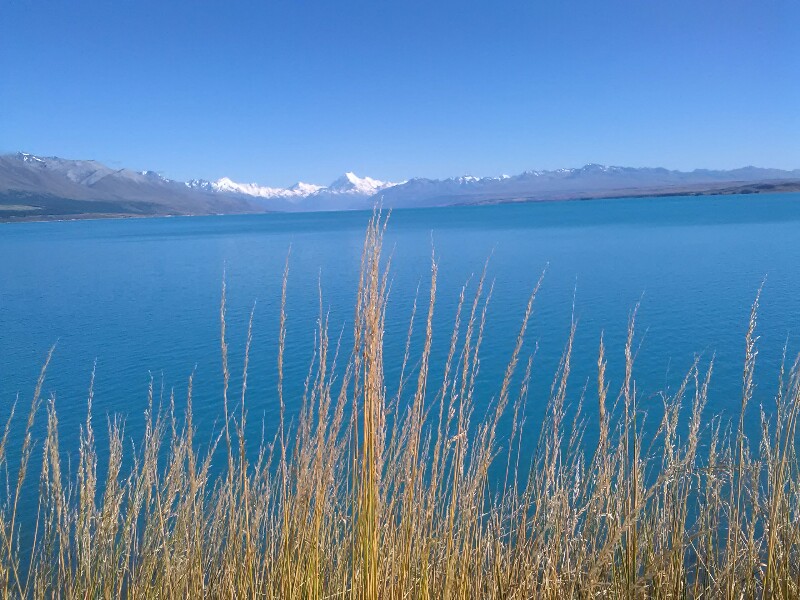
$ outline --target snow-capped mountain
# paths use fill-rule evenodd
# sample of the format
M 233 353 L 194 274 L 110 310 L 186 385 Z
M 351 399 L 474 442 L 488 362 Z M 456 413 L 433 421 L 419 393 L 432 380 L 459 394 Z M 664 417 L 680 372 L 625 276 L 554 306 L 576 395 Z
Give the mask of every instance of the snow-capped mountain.
M 152 170 L 114 169 L 94 160 L 73 160 L 19 153 L 0 157 L 0 205 L 19 207 L 20 219 L 47 216 L 188 214 L 369 209 L 377 202 L 388 208 L 443 206 L 447 205 L 644 195 L 726 193 L 773 191 L 800 189 L 800 170 L 790 171 L 749 167 L 731 170 L 696 170 L 687 172 L 656 168 L 636 168 L 591 164 L 578 168 L 527 171 L 513 176 L 481 177 L 469 175 L 444 179 L 415 178 L 398 183 L 382 181 L 348 172 L 327 186 L 300 182 L 286 188 L 250 183 L 239 183 L 226 177 L 213 181 L 194 179 L 184 182 L 173 181 Z M 6 219 L 17 214 L 3 209 L 0 217 Z
M 326 188 L 328 192 L 332 193 L 347 194 L 354 194 L 370 196 L 381 190 L 398 185 L 395 183 L 385 182 L 368 177 L 360 178 L 352 172 L 347 172 L 341 177 L 337 179 Z
M 237 183 L 226 177 L 209 184 L 214 191 L 241 194 L 263 198 L 275 198 L 292 199 L 305 198 L 313 195 L 334 194 L 344 194 L 358 196 L 371 196 L 381 190 L 398 184 L 380 181 L 369 177 L 360 178 L 352 172 L 348 172 L 327 186 L 299 182 L 288 188 L 279 188 L 263 186 L 256 183 Z
M 369 177 L 358 177 L 354 172 L 347 172 L 327 186 L 303 182 L 299 182 L 287 188 L 265 186 L 257 183 L 240 183 L 224 177 L 212 182 L 205 180 L 191 180 L 185 183 L 188 188 L 223 194 L 227 194 L 251 197 L 263 201 L 266 208 L 277 210 L 343 210 L 368 207 L 373 197 L 380 192 L 400 184 L 382 181 Z
M 297 183 L 283 191 L 285 196 L 300 197 L 304 197 L 315 193 L 325 188 L 323 186 L 302 182 L 297 182 Z
M 223 177 L 212 184 L 214 191 L 226 193 L 233 193 L 265 198 L 271 198 L 280 195 L 284 190 L 278 188 L 274 188 L 261 186 L 255 183 L 237 183 L 226 177 Z
M 299 182 L 288 188 L 279 188 L 263 186 L 256 183 L 239 183 L 232 181 L 230 178 L 224 177 L 210 184 L 211 188 L 216 192 L 240 194 L 262 198 L 292 198 L 305 197 L 314 193 L 321 189 L 324 189 L 324 186 Z
M 192 179 L 183 183 L 187 188 L 195 190 L 199 190 L 209 192 L 214 192 L 214 185 L 212 182 L 202 179 Z

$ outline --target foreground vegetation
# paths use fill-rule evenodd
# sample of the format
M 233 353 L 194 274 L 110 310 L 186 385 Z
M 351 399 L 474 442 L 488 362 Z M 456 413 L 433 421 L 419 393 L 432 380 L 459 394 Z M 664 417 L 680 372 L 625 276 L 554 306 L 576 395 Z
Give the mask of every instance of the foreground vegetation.
M 713 366 L 695 363 L 675 393 L 664 395 L 660 425 L 647 436 L 638 406 L 634 376 L 634 319 L 631 315 L 620 390 L 608 389 L 605 345 L 599 345 L 596 387 L 580 397 L 596 404 L 597 418 L 583 419 L 580 404 L 567 411 L 574 325 L 547 398 L 528 398 L 532 359 L 521 353 L 538 286 L 531 295 L 507 369 L 486 415 L 474 420 L 475 384 L 491 286 L 480 278 L 474 298 L 462 291 L 445 364 L 436 366 L 442 379 L 429 377 L 438 266 L 432 262 L 429 300 L 418 320 L 426 332 L 420 353 L 413 358 L 407 343 L 399 392 L 387 398 L 382 351 L 388 282 L 381 246 L 385 222 L 375 215 L 367 230 L 355 316 L 354 345 L 345 360 L 329 341 L 326 320 L 320 316 L 315 357 L 307 379 L 300 418 L 291 426 L 284 421 L 283 362 L 286 280 L 283 285 L 276 398 L 281 416 L 275 437 L 264 442 L 257 456 L 245 451 L 246 394 L 250 339 L 248 332 L 241 391 L 230 389 L 224 286 L 221 307 L 224 423 L 210 447 L 196 443 L 190 379 L 185 415 L 175 415 L 174 402 L 160 411 L 150 400 L 144 437 L 128 457 L 121 422 L 110 422 L 107 468 L 99 473 L 90 395 L 77 464 L 68 465 L 60 450 L 56 403 L 42 398 L 46 363 L 30 406 L 24 439 L 10 439 L 12 413 L 0 443 L 0 464 L 9 474 L 0 515 L 0 588 L 4 596 L 52 597 L 480 598 L 657 597 L 781 598 L 800 597 L 800 478 L 795 441 L 800 385 L 798 362 L 783 370 L 775 405 L 763 419 L 761 439 L 751 440 L 744 434 L 745 414 L 753 394 L 758 300 L 753 307 L 745 344 L 740 419 L 731 426 L 703 416 Z M 544 422 L 537 428 L 525 423 L 527 402 L 549 402 Z M 42 461 L 38 498 L 22 497 L 25 478 Z M 40 407 L 47 417 L 46 437 L 37 445 L 31 435 Z M 20 506 L 38 502 L 35 523 L 20 524 Z M 538 434 L 533 454 L 523 451 L 523 438 Z M 19 446 L 20 464 L 9 465 L 9 444 Z M 503 414 L 512 422 L 510 431 L 497 431 Z

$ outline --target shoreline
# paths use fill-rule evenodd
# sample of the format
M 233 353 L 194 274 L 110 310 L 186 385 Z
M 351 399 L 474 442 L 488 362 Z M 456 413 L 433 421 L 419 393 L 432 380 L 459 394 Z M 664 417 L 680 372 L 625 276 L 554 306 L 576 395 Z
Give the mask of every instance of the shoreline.
M 791 181 L 777 184 L 766 182 L 746 184 L 732 188 L 716 188 L 697 190 L 654 191 L 632 190 L 628 193 L 600 195 L 596 194 L 586 195 L 570 195 L 558 198 L 514 198 L 465 202 L 457 202 L 439 205 L 391 208 L 391 210 L 421 210 L 432 208 L 496 206 L 494 205 L 575 202 L 588 202 L 596 200 L 606 200 L 640 198 L 696 197 L 709 196 L 745 196 L 768 195 L 787 193 L 800 193 L 800 181 Z M 276 211 L 272 210 L 240 212 L 185 214 L 160 213 L 142 214 L 85 213 L 73 215 L 58 215 L 26 216 L 14 218 L 4 218 L 0 209 L 0 225 L 61 222 L 137 219 L 257 215 L 278 214 L 308 214 L 350 212 L 365 212 L 371 209 L 295 211 Z

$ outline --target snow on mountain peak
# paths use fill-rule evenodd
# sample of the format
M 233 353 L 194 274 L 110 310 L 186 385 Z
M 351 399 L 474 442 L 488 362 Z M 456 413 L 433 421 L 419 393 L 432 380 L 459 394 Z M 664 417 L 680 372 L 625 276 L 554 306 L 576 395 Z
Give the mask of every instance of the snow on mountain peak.
M 167 183 L 171 181 L 159 173 L 155 171 L 150 170 L 140 171 L 141 175 L 153 181 Z
M 212 189 L 217 192 L 234 193 L 263 198 L 290 198 L 305 197 L 311 195 L 324 188 L 323 186 L 301 182 L 299 182 L 289 188 L 278 188 L 265 186 L 261 186 L 256 183 L 241 183 L 235 182 L 228 177 L 224 177 L 210 184 Z
M 22 160 L 27 163 L 40 163 L 44 165 L 45 161 L 38 157 L 32 154 L 23 152 L 19 152 L 17 156 Z
M 331 193 L 347 193 L 365 195 L 372 195 L 378 191 L 394 185 L 394 183 L 385 182 L 368 177 L 360 178 L 352 172 L 346 172 L 343 176 L 334 181 L 327 189 Z
M 282 195 L 285 190 L 281 188 L 273 188 L 259 185 L 255 183 L 239 183 L 232 181 L 229 177 L 224 177 L 211 184 L 214 190 L 220 192 L 236 193 L 265 198 L 270 198 Z
M 205 191 L 214 191 L 213 183 L 203 179 L 192 179 L 184 183 L 185 186 L 190 189 L 197 189 Z
M 285 190 L 287 196 L 288 195 L 307 196 L 326 188 L 319 185 L 302 182 L 298 182 Z

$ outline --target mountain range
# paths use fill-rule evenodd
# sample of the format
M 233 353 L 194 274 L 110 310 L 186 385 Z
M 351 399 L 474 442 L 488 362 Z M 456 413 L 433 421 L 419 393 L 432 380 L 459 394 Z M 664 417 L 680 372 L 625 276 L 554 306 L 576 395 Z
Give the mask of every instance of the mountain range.
M 267 187 L 254 183 L 239 183 L 227 178 L 210 181 L 198 179 L 183 182 L 167 179 L 156 172 L 112 168 L 94 160 L 74 160 L 20 153 L 0 156 L 0 221 L 112 217 L 262 213 L 276 211 L 313 211 L 369 209 L 377 202 L 388 208 L 401 208 L 614 197 L 711 194 L 756 193 L 800 190 L 800 171 L 747 167 L 731 170 L 708 170 L 680 171 L 661 168 L 633 168 L 592 164 L 577 168 L 524 172 L 514 176 L 484 177 L 467 176 L 444 179 L 415 178 L 400 182 L 386 182 L 348 172 L 327 186 L 300 182 L 288 188 Z

